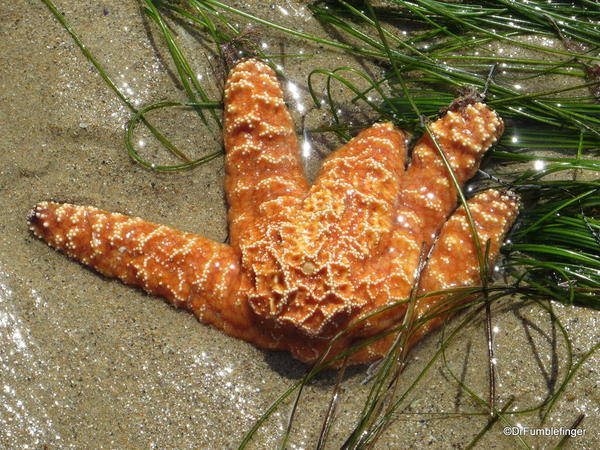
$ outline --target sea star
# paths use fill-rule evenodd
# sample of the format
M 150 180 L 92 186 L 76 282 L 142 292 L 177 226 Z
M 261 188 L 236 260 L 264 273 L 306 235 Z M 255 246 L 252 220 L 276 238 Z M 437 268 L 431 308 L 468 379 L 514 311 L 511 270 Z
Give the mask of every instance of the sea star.
M 337 332 L 378 309 L 410 297 L 413 284 L 417 281 L 419 294 L 460 286 L 475 286 L 481 283 L 477 254 L 464 207 L 456 210 L 457 190 L 433 140 L 425 134 L 413 148 L 411 164 L 405 169 L 407 136 L 389 123 L 378 123 L 365 130 L 327 158 L 314 184 L 309 186 L 303 174 L 298 143 L 275 73 L 264 63 L 254 58 L 239 62 L 230 73 L 225 87 L 224 140 L 226 152 L 226 190 L 229 207 L 230 245 L 131 217 L 84 206 L 44 202 L 35 206 L 28 221 L 34 233 L 55 248 L 102 273 L 166 298 L 173 305 L 191 310 L 199 319 L 262 348 L 287 350 L 303 362 L 314 362 Z M 483 154 L 503 131 L 502 119 L 480 101 L 456 100 L 430 128 L 461 186 L 474 175 Z M 468 202 L 481 242 L 489 242 L 489 260 L 493 262 L 518 210 L 518 200 L 512 195 L 490 189 L 475 196 Z M 330 357 L 349 347 L 354 342 L 397 325 L 405 315 L 406 303 L 402 303 L 364 321 L 334 345 Z M 366 346 L 349 357 L 349 364 L 371 361 L 382 356 L 392 343 L 389 337 Z M 417 299 L 414 311 L 417 318 L 444 303 L 444 294 Z M 444 321 L 445 313 L 416 330 L 416 337 Z M 416 270 L 427 253 L 428 261 L 419 278 Z

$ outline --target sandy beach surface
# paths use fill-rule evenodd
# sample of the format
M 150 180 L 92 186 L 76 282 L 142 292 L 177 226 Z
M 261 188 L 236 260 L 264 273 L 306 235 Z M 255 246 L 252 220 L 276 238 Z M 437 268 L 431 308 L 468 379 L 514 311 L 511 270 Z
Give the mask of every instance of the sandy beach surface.
M 89 205 L 136 216 L 222 241 L 227 238 L 222 156 L 190 171 L 158 174 L 132 162 L 124 147 L 124 126 L 132 115 L 111 91 L 42 2 L 17 0 L 0 4 L 0 281 L 0 448 L 235 448 L 253 423 L 278 395 L 304 374 L 307 368 L 284 353 L 265 352 L 199 323 L 191 314 L 171 308 L 161 300 L 96 274 L 46 246 L 28 232 L 26 219 L 33 203 L 50 199 Z M 139 107 L 163 100 L 186 100 L 161 37 L 136 2 L 59 0 L 56 4 L 118 85 Z M 501 405 L 512 397 L 519 410 L 541 402 L 564 378 L 565 342 L 543 308 L 514 299 L 493 308 L 498 365 L 498 400 Z M 462 448 L 487 424 L 486 416 L 460 413 L 483 412 L 437 361 L 407 400 L 405 408 L 381 439 L 378 448 Z M 272 53 L 308 53 L 312 57 L 280 59 L 288 82 L 284 85 L 298 129 L 327 124 L 328 111 L 314 109 L 306 89 L 307 75 L 315 68 L 331 69 L 345 65 L 369 71 L 375 78 L 382 73 L 379 66 L 257 26 L 248 31 Z M 585 435 L 569 441 L 572 448 L 600 448 L 600 355 L 595 355 L 582 365 L 544 427 L 569 427 L 582 412 Z M 454 374 L 484 398 L 487 394 L 485 335 L 482 321 L 475 320 L 446 352 Z M 208 127 L 191 111 L 167 109 L 152 116 L 160 129 L 194 158 L 221 149 L 216 126 Z M 336 374 L 328 371 L 306 388 L 288 448 L 314 448 Z M 212 46 L 197 29 L 175 26 L 176 35 L 212 99 L 220 100 L 224 70 Z M 254 1 L 229 3 L 276 22 L 327 37 L 327 32 L 300 1 L 281 0 L 274 3 Z M 367 367 L 348 369 L 341 404 L 331 434 L 331 449 L 339 446 L 352 428 L 369 387 L 362 384 Z M 553 306 L 573 340 L 573 354 L 577 360 L 600 338 L 600 314 L 588 309 Z M 440 334 L 436 332 L 413 350 L 400 387 L 407 388 L 438 348 Z M 253 441 L 254 448 L 273 448 L 278 444 L 290 409 L 284 406 L 264 426 Z M 306 169 L 313 175 L 321 159 L 336 143 L 334 139 L 308 135 Z M 141 129 L 134 139 L 143 155 L 157 163 L 174 163 Z M 515 448 L 517 440 L 502 435 L 502 424 L 497 424 L 480 441 L 481 448 Z M 541 417 L 537 414 L 511 417 L 514 423 L 537 428 Z M 558 443 L 558 437 L 524 437 L 532 446 L 549 446 Z M 369 125 L 373 118 L 346 104 L 358 125 Z

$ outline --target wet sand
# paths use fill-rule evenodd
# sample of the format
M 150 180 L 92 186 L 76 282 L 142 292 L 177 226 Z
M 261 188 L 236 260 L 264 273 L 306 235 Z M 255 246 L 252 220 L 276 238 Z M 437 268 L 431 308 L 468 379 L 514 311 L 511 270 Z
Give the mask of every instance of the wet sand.
M 226 239 L 226 206 L 223 193 L 223 161 L 221 157 L 192 170 L 168 175 L 149 171 L 131 161 L 123 145 L 123 128 L 131 114 L 108 88 L 42 3 L 19 1 L 0 4 L 0 119 L 0 206 L 0 448 L 47 448 L 235 447 L 264 409 L 307 369 L 286 354 L 264 352 L 197 322 L 195 318 L 135 289 L 99 276 L 47 247 L 28 232 L 25 220 L 33 203 L 51 199 L 91 205 L 140 217 L 222 241 Z M 142 15 L 137 2 L 83 2 L 64 0 L 57 4 L 98 59 L 138 106 L 162 100 L 185 100 L 167 62 L 167 52 L 156 29 Z M 494 311 L 498 365 L 498 399 L 501 403 L 513 396 L 518 407 L 539 403 L 564 375 L 555 365 L 565 359 L 564 342 L 541 308 L 516 302 L 499 304 Z M 452 380 L 439 361 L 407 401 L 408 407 L 379 442 L 380 448 L 462 448 L 487 423 L 484 415 L 447 418 L 439 413 L 481 411 Z M 599 354 L 584 363 L 545 426 L 569 426 L 581 412 L 586 414 L 582 427 L 587 433 L 570 441 L 573 448 L 598 448 L 600 423 Z M 316 67 L 331 69 L 347 64 L 379 75 L 378 68 L 330 50 L 286 39 L 270 30 L 259 29 L 259 37 L 274 51 L 314 53 L 312 59 L 285 58 L 281 63 L 288 78 L 300 87 L 298 99 L 287 89 L 298 128 L 311 100 L 304 89 L 308 73 Z M 454 373 L 485 398 L 487 388 L 484 325 L 476 320 L 446 352 Z M 156 123 L 179 145 L 195 157 L 219 148 L 219 136 L 210 132 L 192 112 L 170 110 L 156 115 Z M 335 375 L 328 372 L 307 388 L 293 432 L 293 448 L 314 447 Z M 600 314 L 589 309 L 554 307 L 573 339 L 574 356 L 579 357 L 600 338 Z M 332 431 L 332 449 L 342 442 L 360 410 L 367 388 L 361 384 L 367 368 L 349 369 L 336 425 Z M 213 98 L 219 99 L 223 78 L 217 59 L 198 38 L 177 27 L 178 37 Z M 285 0 L 274 6 L 256 1 L 254 14 L 325 36 L 302 3 Z M 436 333 L 414 349 L 400 388 L 406 387 L 435 352 L 441 334 Z M 281 409 L 255 438 L 256 449 L 276 446 L 289 410 Z M 482 448 L 512 448 L 517 444 L 496 425 L 480 442 Z M 306 163 L 313 174 L 321 156 L 335 141 L 317 137 Z M 140 131 L 135 140 L 144 142 L 143 154 L 158 162 L 172 162 Z M 305 122 L 324 125 L 327 112 L 309 109 Z M 515 416 L 514 421 L 532 427 L 539 426 L 539 416 Z M 525 438 L 533 445 L 552 445 L 558 438 Z M 352 112 L 359 123 L 372 121 L 357 109 Z

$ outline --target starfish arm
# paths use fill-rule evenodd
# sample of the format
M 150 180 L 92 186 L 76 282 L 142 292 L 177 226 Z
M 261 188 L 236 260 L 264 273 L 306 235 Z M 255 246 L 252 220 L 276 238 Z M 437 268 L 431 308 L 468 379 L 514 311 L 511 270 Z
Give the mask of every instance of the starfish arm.
M 233 335 L 266 347 L 263 336 L 254 329 L 253 318 L 248 308 L 241 285 L 243 281 L 237 256 L 231 247 L 194 235 L 125 215 L 106 212 L 95 208 L 49 202 L 43 202 L 35 206 L 29 220 L 30 227 L 36 236 L 67 255 L 109 277 L 117 278 L 128 284 L 139 286 L 149 293 L 164 297 L 172 305 L 190 310 L 202 321 L 213 325 Z
M 418 293 L 419 296 L 429 293 L 458 287 L 479 286 L 481 282 L 477 252 L 464 207 L 460 207 L 443 226 L 429 259 L 421 275 Z M 519 203 L 517 197 L 494 190 L 487 190 L 473 197 L 468 203 L 480 241 L 483 246 L 489 241 L 488 266 L 491 267 L 497 258 L 506 234 L 514 222 L 518 213 Z M 417 298 L 414 311 L 414 321 L 418 324 L 411 334 L 408 343 L 409 349 L 424 336 L 441 325 L 452 316 L 450 309 L 470 300 L 472 297 L 462 298 L 459 303 L 450 301 L 450 293 Z M 349 364 L 357 364 L 372 361 L 384 356 L 396 338 L 396 332 L 371 344 L 350 357 Z
M 406 136 L 389 122 L 376 124 L 364 130 L 325 160 L 321 170 L 304 204 L 304 210 L 310 213 L 313 220 L 327 225 L 319 235 L 319 240 L 327 240 L 334 248 L 340 239 L 346 239 L 351 242 L 354 249 L 363 257 L 384 241 L 391 228 L 393 211 L 400 191 L 400 181 L 404 172 L 406 153 Z M 322 248 L 324 252 L 335 250 L 331 248 Z
M 418 295 L 422 295 L 431 292 L 454 288 L 481 285 L 480 271 L 477 251 L 464 207 L 460 207 L 444 225 L 420 279 Z M 498 256 L 505 236 L 517 217 L 520 204 L 516 196 L 491 189 L 478 194 L 467 202 L 476 227 L 483 253 L 488 242 L 489 248 L 487 264 L 490 270 Z M 430 315 L 436 316 L 427 321 L 412 334 L 411 342 L 414 343 L 431 330 L 437 328 L 453 314 L 443 312 L 461 303 L 449 303 L 450 295 L 441 295 L 419 298 L 415 306 L 415 319 L 422 319 Z M 469 298 L 461 300 L 465 303 Z
M 283 99 L 283 94 L 274 71 L 260 60 L 248 59 L 237 64 L 231 71 L 227 79 L 224 96 L 225 111 L 224 116 L 224 142 L 226 153 L 226 177 L 225 186 L 229 207 L 230 238 L 232 246 L 237 249 L 241 235 L 249 231 L 254 226 L 257 217 L 268 215 L 281 208 L 268 208 L 271 203 L 295 204 L 307 194 L 308 188 L 303 172 L 298 144 L 293 123 Z
M 429 247 L 435 235 L 457 204 L 457 190 L 435 144 L 429 135 L 424 135 L 414 147 L 412 160 L 402 184 L 398 211 L 399 229 L 405 229 L 408 222 L 412 231 L 418 230 L 414 238 Z M 473 177 L 478 169 L 481 159 L 490 146 L 502 135 L 504 127 L 502 121 L 498 115 L 481 102 L 464 104 L 460 99 L 455 101 L 444 115 L 430 126 L 431 131 L 451 166 L 458 183 L 462 187 L 466 181 Z

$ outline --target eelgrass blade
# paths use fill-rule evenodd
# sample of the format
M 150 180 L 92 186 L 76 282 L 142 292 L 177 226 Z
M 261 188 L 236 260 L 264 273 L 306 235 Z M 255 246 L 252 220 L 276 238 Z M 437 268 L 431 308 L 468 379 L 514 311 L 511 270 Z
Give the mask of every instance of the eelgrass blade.
M 474 448 L 479 441 L 492 427 L 499 419 L 499 415 L 492 415 L 486 424 L 482 429 L 465 448 L 465 450 L 469 450 Z M 505 414 L 513 403 L 514 401 L 514 397 L 511 397 L 500 410 L 500 414 Z
M 176 42 L 173 35 L 167 26 L 162 16 L 154 4 L 152 0 L 145 0 L 145 10 L 148 15 L 157 25 L 162 33 L 182 84 L 190 103 L 208 102 L 209 98 L 204 89 L 198 81 L 198 77 L 191 68 L 189 63 L 183 52 Z M 220 128 L 221 125 L 220 120 L 214 111 L 211 111 L 212 118 Z M 196 110 L 206 126 L 208 124 L 201 109 Z
M 325 446 L 330 430 L 334 420 L 336 409 L 340 400 L 342 390 L 341 389 L 341 384 L 344 377 L 347 366 L 347 356 L 343 361 L 342 366 L 339 370 L 336 379 L 333 391 L 332 392 L 330 400 L 325 416 L 319 436 L 316 447 L 317 450 L 322 450 Z
M 554 448 L 555 450 L 559 450 L 563 448 L 571 437 L 571 434 L 565 434 Z M 581 413 L 575 421 L 570 427 L 569 429 L 572 430 L 576 430 L 579 426 L 585 417 L 585 414 Z
M 131 158 L 139 164 L 147 168 L 158 171 L 170 172 L 189 169 L 208 162 L 223 154 L 222 150 L 214 151 L 194 160 L 189 160 L 183 163 L 172 165 L 159 165 L 148 161 L 139 155 L 133 143 L 133 134 L 137 125 L 148 112 L 159 109 L 173 107 L 182 107 L 195 108 L 196 110 L 205 108 L 209 109 L 222 108 L 221 102 L 188 103 L 172 102 L 161 102 L 147 106 L 138 111 L 126 126 L 125 145 Z

